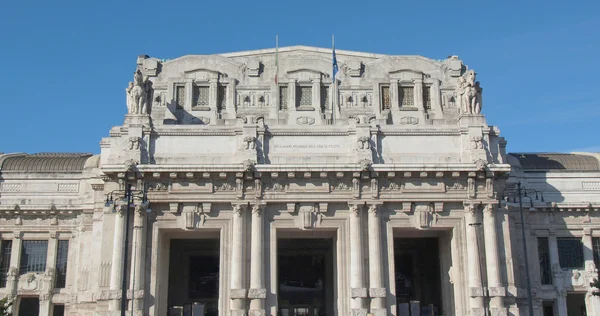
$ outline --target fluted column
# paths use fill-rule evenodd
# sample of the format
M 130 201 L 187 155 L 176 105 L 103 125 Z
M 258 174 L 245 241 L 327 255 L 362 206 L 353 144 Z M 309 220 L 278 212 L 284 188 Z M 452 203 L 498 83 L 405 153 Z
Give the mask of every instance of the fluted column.
M 558 316 L 567 316 L 567 311 L 566 290 L 563 286 L 563 281 L 564 273 L 560 267 L 558 250 L 557 239 L 555 231 L 551 230 L 548 238 L 549 248 L 549 257 L 552 269 L 553 279 L 553 284 L 555 285 L 558 294 L 557 299 L 557 304 Z
M 6 288 L 6 296 L 12 299 L 16 298 L 17 294 L 18 282 L 20 273 L 19 272 L 21 258 L 22 244 L 22 233 L 19 231 L 13 231 L 13 237 L 11 251 L 10 266 L 7 277 Z M 15 315 L 17 304 L 14 302 L 9 311 L 14 315 Z
M 589 280 L 592 280 L 598 278 L 598 272 L 597 268 L 594 263 L 592 230 L 590 229 L 584 229 L 584 235 L 582 240 L 583 246 L 583 252 L 585 265 L 585 269 Z M 586 294 L 586 307 L 587 315 L 600 315 L 600 297 L 593 295 L 594 288 L 588 286 L 588 290 Z
M 110 287 L 113 297 L 118 297 L 118 292 L 120 295 L 121 282 L 123 275 L 122 264 L 123 258 L 124 236 L 123 238 L 124 229 L 126 205 L 120 205 L 114 210 L 116 210 L 114 222 L 113 249 L 112 247 L 113 253 L 111 265 L 111 272 Z M 120 309 L 120 298 L 115 298 L 110 300 L 109 305 L 109 310 L 116 311 Z
M 367 296 L 367 290 L 364 283 L 364 262 L 363 249 L 361 217 L 361 210 L 362 206 L 357 204 L 349 204 L 349 208 L 350 212 L 349 216 L 350 236 L 350 281 L 352 302 L 351 300 L 352 315 L 366 315 L 367 311 L 365 303 Z
M 264 272 L 264 205 L 255 204 L 252 208 L 252 216 L 251 223 L 252 227 L 251 236 L 251 258 L 250 269 L 251 273 L 250 280 L 250 287 L 248 297 L 250 300 L 250 316 L 260 316 L 265 315 L 265 302 L 266 294 Z
M 496 226 L 496 205 L 489 204 L 485 206 L 483 216 L 485 247 L 485 251 L 487 267 L 488 291 L 490 298 L 490 304 L 489 308 L 493 315 L 505 315 L 506 312 L 502 313 L 499 311 L 506 310 L 504 304 L 505 289 L 502 283 L 501 278 L 499 256 L 499 251 Z
M 243 212 L 246 208 L 246 205 L 238 204 L 233 206 L 232 225 L 231 261 L 230 282 L 230 287 L 231 311 L 230 315 L 235 316 L 241 316 L 245 315 L 245 306 L 246 290 L 243 285 L 243 271 L 244 263 L 243 252 L 244 230 L 244 220 Z
M 379 205 L 370 205 L 368 211 L 368 220 L 369 252 L 369 279 L 370 283 L 369 290 L 369 295 L 371 298 L 370 312 L 376 316 L 383 315 L 387 315 L 385 300 L 386 294 L 386 290 L 384 286 L 383 273 L 383 263 L 381 231 L 381 224 L 379 210 Z
M 143 309 L 143 294 L 142 290 L 144 289 L 145 263 L 145 239 L 146 229 L 146 208 L 141 205 L 136 205 L 134 218 L 133 235 L 133 242 L 132 246 L 133 252 L 130 276 L 130 289 L 132 301 L 132 308 L 135 310 L 139 310 Z
M 480 261 L 480 254 L 478 242 L 478 233 L 479 227 L 476 214 L 477 206 L 469 203 L 466 207 L 465 224 L 466 222 L 466 242 L 467 246 L 468 268 L 469 302 L 471 312 L 471 316 L 481 316 L 485 315 L 484 304 L 481 272 Z

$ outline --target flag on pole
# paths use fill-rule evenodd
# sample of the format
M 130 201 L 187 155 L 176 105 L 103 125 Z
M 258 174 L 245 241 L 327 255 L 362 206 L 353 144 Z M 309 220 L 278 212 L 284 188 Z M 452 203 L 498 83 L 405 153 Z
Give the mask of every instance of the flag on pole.
M 333 83 L 335 83 L 336 75 L 338 71 L 338 67 L 335 50 L 335 46 L 333 44 L 332 48 L 333 60 L 333 64 L 332 79 Z
M 276 58 L 275 62 L 276 68 L 276 72 L 274 80 L 276 85 L 278 84 L 278 74 L 279 70 L 278 57 L 278 37 L 276 34 Z

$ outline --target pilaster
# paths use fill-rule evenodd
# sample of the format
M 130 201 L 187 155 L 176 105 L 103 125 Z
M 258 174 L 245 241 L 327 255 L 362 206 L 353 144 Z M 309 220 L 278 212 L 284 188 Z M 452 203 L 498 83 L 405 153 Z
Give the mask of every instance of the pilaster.
M 490 304 L 489 308 L 493 315 L 506 315 L 507 311 L 504 305 L 504 297 L 506 294 L 506 290 L 501 281 L 499 251 L 497 236 L 496 221 L 496 211 L 497 205 L 489 204 L 484 207 L 483 216 L 485 251 L 487 267 L 488 294 L 490 298 Z
M 469 303 L 472 316 L 473 315 L 483 315 L 484 309 L 484 290 L 482 280 L 481 262 L 478 241 L 478 232 L 480 229 L 480 223 L 477 222 L 477 210 L 479 206 L 474 204 L 465 204 L 466 241 L 467 247 L 468 269 Z
M 135 311 L 139 311 L 143 310 L 144 294 L 143 296 L 145 270 L 146 226 L 146 209 L 142 204 L 140 204 L 135 206 L 135 213 L 134 217 L 132 253 L 133 252 L 130 276 L 131 308 Z
M 230 315 L 235 316 L 241 316 L 245 315 L 247 291 L 243 284 L 244 258 L 243 254 L 244 236 L 244 212 L 246 211 L 247 205 L 243 204 L 232 204 L 232 237 L 231 250 L 230 297 L 231 301 L 230 308 Z
M 349 203 L 349 224 L 351 233 L 350 238 L 350 270 L 351 302 L 352 316 L 366 316 L 368 311 L 365 303 L 368 296 L 367 289 L 364 283 L 364 262 L 361 219 L 363 215 L 361 211 L 363 206 L 357 203 Z
M 386 291 L 383 278 L 383 260 L 381 230 L 381 222 L 379 205 L 373 204 L 369 205 L 368 214 L 368 234 L 369 238 L 368 242 L 369 248 L 369 295 L 371 298 L 370 313 L 376 316 L 387 315 L 385 300 L 386 296 Z
M 250 287 L 248 294 L 248 298 L 250 299 L 250 308 L 249 315 L 254 316 L 265 316 L 265 305 L 266 293 L 264 271 L 264 205 L 258 204 L 254 204 L 252 207 L 251 223 L 252 227 L 251 236 Z
M 111 271 L 110 288 L 111 292 L 116 293 L 120 291 L 123 274 L 122 264 L 123 258 L 124 230 L 125 220 L 124 218 L 126 210 L 126 205 L 120 204 L 115 208 L 116 212 L 114 215 L 114 219 L 113 251 L 111 266 Z M 120 309 L 121 299 L 120 292 L 118 296 L 115 294 L 113 299 L 109 302 L 109 311 L 116 311 Z

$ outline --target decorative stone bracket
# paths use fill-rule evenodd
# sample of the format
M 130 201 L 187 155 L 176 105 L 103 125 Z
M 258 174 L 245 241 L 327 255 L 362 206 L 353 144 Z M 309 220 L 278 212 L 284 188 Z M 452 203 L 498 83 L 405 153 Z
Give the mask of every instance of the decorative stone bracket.
M 264 288 L 260 288 L 262 289 L 249 289 L 248 294 L 248 298 L 253 299 L 265 299 L 266 297 L 266 289 Z

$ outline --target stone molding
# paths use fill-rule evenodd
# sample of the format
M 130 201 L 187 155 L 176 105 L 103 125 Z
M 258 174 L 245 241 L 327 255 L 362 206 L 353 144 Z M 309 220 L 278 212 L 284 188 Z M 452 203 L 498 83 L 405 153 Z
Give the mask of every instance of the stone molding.
M 509 309 L 501 307 L 503 308 L 490 308 L 490 312 L 491 316 L 508 316 L 508 310 Z
M 245 289 L 230 289 L 230 299 L 245 299 L 247 296 L 247 290 Z
M 471 308 L 471 316 L 486 316 L 485 313 L 485 308 Z
M 261 288 L 259 289 L 249 289 L 248 292 L 248 298 L 255 299 L 265 299 L 266 297 L 266 290 L 265 288 Z
M 488 287 L 488 295 L 491 297 L 505 297 L 507 292 L 506 288 L 501 286 L 497 286 L 499 287 Z
M 351 297 L 354 298 L 366 298 L 368 297 L 367 288 L 351 288 Z
M 371 312 L 370 314 L 374 316 L 387 316 L 387 309 L 385 308 L 371 308 Z
M 483 297 L 484 295 L 484 289 L 481 287 L 471 287 L 469 288 L 470 292 L 470 297 Z
M 251 316 L 265 316 L 266 314 L 265 310 L 263 309 L 250 309 L 248 315 Z
M 386 289 L 384 288 L 369 288 L 369 297 L 374 298 L 382 298 L 386 297 Z

